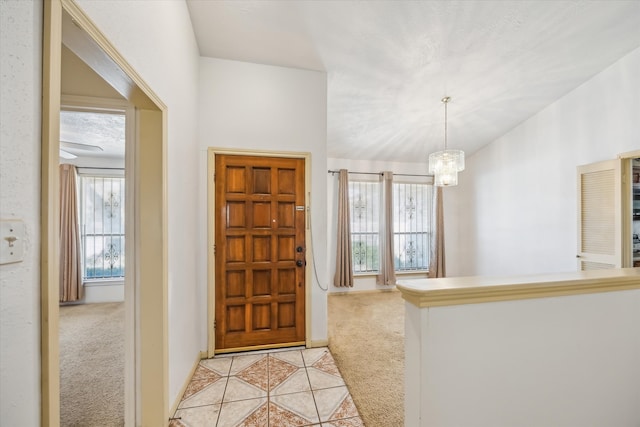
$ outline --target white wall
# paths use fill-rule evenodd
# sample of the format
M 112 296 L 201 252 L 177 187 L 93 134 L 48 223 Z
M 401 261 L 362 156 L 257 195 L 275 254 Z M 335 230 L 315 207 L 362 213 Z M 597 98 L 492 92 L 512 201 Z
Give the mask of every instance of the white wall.
M 168 206 L 169 342 L 169 405 L 173 404 L 201 350 L 200 339 L 201 322 L 199 301 L 203 294 L 197 283 L 202 279 L 198 275 L 198 249 L 194 243 L 200 231 L 196 226 L 198 203 L 197 146 L 196 129 L 197 123 L 198 61 L 199 55 L 186 4 L 178 1 L 131 2 L 79 0 L 78 3 L 117 49 L 168 107 L 168 145 L 167 150 L 168 174 Z
M 314 255 L 320 284 L 325 289 L 327 285 L 326 267 L 326 169 L 326 73 L 208 58 L 200 58 L 200 89 L 199 118 L 200 198 L 198 228 L 201 232 L 198 244 L 201 289 L 206 289 L 207 222 L 206 193 L 207 147 L 257 150 L 307 152 L 311 153 L 311 196 L 311 217 Z M 312 287 L 312 317 L 311 340 L 317 342 L 327 340 L 326 295 L 313 277 L 308 285 Z M 201 323 L 206 325 L 206 292 L 200 302 Z M 201 332 L 202 349 L 207 347 L 206 330 Z
M 377 285 L 375 275 L 354 275 L 354 286 L 350 288 L 333 286 L 333 277 L 335 273 L 337 240 L 337 224 L 338 174 L 327 174 L 327 215 L 328 221 L 327 252 L 329 292 L 336 292 L 340 293 L 364 291 L 395 289 L 395 286 Z M 327 164 L 328 170 L 346 169 L 353 172 L 378 173 L 384 171 L 391 171 L 396 174 L 423 175 L 428 174 L 428 165 L 426 161 L 422 163 L 392 162 L 333 158 L 328 158 Z M 425 182 L 426 178 L 416 177 L 397 177 L 393 179 L 403 182 Z M 351 179 L 355 178 L 359 179 L 377 181 L 380 177 L 371 175 L 351 175 Z M 426 277 L 426 274 L 399 274 L 398 277 L 409 278 Z
M 84 284 L 84 296 L 80 303 L 92 304 L 93 303 L 120 302 L 124 301 L 124 282 L 120 280 L 116 281 L 103 281 L 89 282 Z
M 458 187 L 445 189 L 445 210 L 447 269 L 449 275 L 503 275 L 569 271 L 576 270 L 577 225 L 576 166 L 614 158 L 621 153 L 640 149 L 640 140 L 638 122 L 640 115 L 640 49 L 636 49 L 579 87 L 500 138 L 468 158 L 466 170 L 460 174 Z
M 426 308 L 421 309 L 410 303 L 406 303 L 406 375 L 407 381 L 406 426 L 462 426 L 559 427 L 640 426 L 640 337 L 636 326 L 640 323 L 640 290 L 612 292 Z M 417 414 L 422 414 L 421 422 L 417 421 Z
M 0 1 L 0 74 L 2 81 L 0 88 L 0 219 L 22 219 L 26 226 L 24 262 L 0 265 L 0 425 L 34 427 L 40 425 L 40 349 L 39 234 L 40 160 L 42 5 L 41 1 Z

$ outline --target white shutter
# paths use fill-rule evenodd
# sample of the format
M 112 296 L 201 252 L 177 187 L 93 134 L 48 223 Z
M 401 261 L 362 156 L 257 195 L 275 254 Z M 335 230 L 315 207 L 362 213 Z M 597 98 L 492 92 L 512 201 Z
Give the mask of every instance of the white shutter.
M 622 267 L 622 246 L 621 183 L 622 179 L 621 168 L 621 161 L 617 159 L 578 167 L 578 270 L 585 270 Z

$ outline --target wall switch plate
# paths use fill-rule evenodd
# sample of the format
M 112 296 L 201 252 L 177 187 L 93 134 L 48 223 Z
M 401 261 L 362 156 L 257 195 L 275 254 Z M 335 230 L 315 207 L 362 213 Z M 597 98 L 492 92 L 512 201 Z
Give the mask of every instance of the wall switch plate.
M 19 220 L 0 220 L 0 264 L 5 264 L 19 262 L 23 261 L 24 257 L 24 247 L 25 225 L 23 221 Z

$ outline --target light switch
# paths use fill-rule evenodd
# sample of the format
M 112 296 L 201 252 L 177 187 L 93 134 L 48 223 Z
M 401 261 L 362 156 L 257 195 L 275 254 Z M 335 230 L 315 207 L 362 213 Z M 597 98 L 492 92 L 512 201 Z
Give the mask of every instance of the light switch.
M 5 264 L 19 262 L 23 261 L 24 257 L 24 247 L 25 225 L 21 220 L 0 220 L 0 264 Z

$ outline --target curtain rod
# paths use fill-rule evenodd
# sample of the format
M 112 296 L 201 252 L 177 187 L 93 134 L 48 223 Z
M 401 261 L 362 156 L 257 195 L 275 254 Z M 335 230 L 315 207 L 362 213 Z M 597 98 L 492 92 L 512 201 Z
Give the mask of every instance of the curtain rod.
M 393 173 L 394 176 L 418 177 L 433 177 L 433 175 L 415 174 L 399 174 Z M 380 172 L 358 172 L 348 171 L 349 174 L 353 174 L 374 175 L 382 175 L 382 173 Z M 334 175 L 340 171 L 338 170 L 328 170 L 328 173 L 330 173 Z

